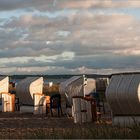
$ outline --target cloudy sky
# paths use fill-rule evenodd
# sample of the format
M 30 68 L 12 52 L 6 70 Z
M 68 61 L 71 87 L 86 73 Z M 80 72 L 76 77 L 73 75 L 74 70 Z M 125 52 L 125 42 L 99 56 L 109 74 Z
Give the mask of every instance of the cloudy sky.
M 140 71 L 140 0 L 0 0 L 0 74 L 81 74 L 86 73 L 91 74 L 95 73 L 108 74 L 116 72 L 133 71 Z

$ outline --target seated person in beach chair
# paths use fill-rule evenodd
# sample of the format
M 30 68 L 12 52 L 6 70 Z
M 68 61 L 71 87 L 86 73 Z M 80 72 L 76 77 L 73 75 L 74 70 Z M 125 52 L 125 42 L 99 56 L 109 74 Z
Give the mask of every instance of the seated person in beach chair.
M 58 112 L 58 116 L 60 116 L 60 110 L 61 112 L 61 116 L 63 113 L 62 114 L 61 101 L 61 95 L 59 93 L 55 93 L 57 94 L 52 95 L 50 99 L 50 104 L 51 116 L 53 116 L 53 110 L 52 112 L 53 107 L 55 110 L 56 108 Z
M 20 107 L 19 98 L 17 97 L 15 97 L 15 109 L 16 111 L 20 111 Z
M 94 98 L 95 98 L 96 102 L 96 105 L 99 106 L 100 102 L 100 100 L 99 93 L 97 92 L 93 92 L 89 95 Z
M 15 83 L 11 82 L 10 81 L 9 88 L 9 92 L 12 94 L 16 94 Z
M 99 112 L 101 112 L 101 106 L 103 109 L 103 113 L 105 113 L 104 102 L 100 97 L 100 96 L 99 92 L 94 92 L 89 95 L 93 97 L 94 97 L 96 101 L 96 105 L 98 109 Z

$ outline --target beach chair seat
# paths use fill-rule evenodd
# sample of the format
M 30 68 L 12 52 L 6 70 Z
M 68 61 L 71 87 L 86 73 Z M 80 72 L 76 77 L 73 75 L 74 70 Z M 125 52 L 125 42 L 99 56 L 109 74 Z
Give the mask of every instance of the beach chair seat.
M 60 115 L 60 111 L 62 116 L 63 112 L 62 114 L 61 101 L 61 95 L 59 94 L 55 94 L 51 96 L 50 101 L 50 106 L 51 116 L 53 116 L 53 109 L 57 109 L 58 115 L 59 117 Z
M 90 95 L 95 98 L 96 102 L 96 104 L 98 112 L 103 112 L 105 115 L 105 111 L 104 100 L 101 96 L 100 98 L 100 93 L 99 92 L 95 92 Z

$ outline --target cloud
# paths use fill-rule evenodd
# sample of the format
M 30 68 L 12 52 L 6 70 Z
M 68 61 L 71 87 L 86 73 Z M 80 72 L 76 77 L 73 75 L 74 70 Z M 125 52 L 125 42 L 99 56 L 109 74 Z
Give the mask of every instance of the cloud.
M 28 9 L 26 10 L 30 9 L 28 8 L 33 9 L 38 7 L 39 9 L 47 6 L 46 5 L 46 4 L 50 4 L 53 3 L 49 0 L 39 0 L 41 1 L 35 0 L 28 0 L 30 1 L 22 0 L 11 0 L 13 1 L 5 0 L 1 0 L 0 3 L 0 10 L 3 11 L 22 9 Z
M 84 1 L 80 0 L 74 1 L 59 1 L 45 0 L 35 1 L 37 0 L 22 1 L 12 0 L 13 3 L 2 0 L 0 3 L 0 10 L 16 10 L 20 11 L 25 10 L 21 16 L 15 16 L 5 19 L 0 19 L 0 59 L 1 68 L 4 69 L 11 67 L 12 68 L 11 73 L 18 71 L 18 73 L 22 73 L 41 72 L 42 68 L 42 73 L 49 72 L 57 73 L 57 71 L 62 72 L 75 73 L 73 72 L 82 73 L 86 72 L 91 73 L 97 71 L 117 70 L 140 69 L 140 65 L 139 61 L 140 55 L 140 46 L 139 48 L 140 40 L 140 33 L 139 29 L 140 25 L 140 21 L 135 16 L 118 12 L 108 13 L 103 10 L 102 13 L 95 12 L 97 8 L 107 8 L 136 7 L 140 5 L 137 1 L 133 3 L 130 1 L 127 2 L 123 1 L 97 1 L 86 0 Z M 13 61 L 9 63 L 8 57 Z M 39 11 L 37 15 L 33 11 Z M 1 8 L 1 4 L 3 5 L 3 9 Z
M 12 52 L 18 55 L 17 51 L 21 51 L 24 47 L 25 52 L 24 54 L 24 50 L 22 56 L 27 56 L 31 55 L 36 56 L 43 54 L 49 55 L 53 55 L 59 54 L 65 51 L 71 51 L 76 53 L 76 55 L 88 55 L 109 53 L 113 53 L 114 51 L 118 53 L 120 49 L 131 49 L 133 45 L 133 49 L 138 48 L 138 45 L 140 42 L 138 38 L 140 34 L 139 30 L 140 22 L 133 17 L 128 15 L 122 14 L 116 14 L 104 15 L 96 14 L 96 15 L 86 11 L 81 14 L 79 13 L 72 15 L 63 17 L 56 18 L 58 17 L 52 19 L 47 17 L 41 16 L 37 16 L 25 15 L 18 18 L 15 18 L 6 23 L 3 27 L 2 25 L 3 30 L 1 31 L 4 39 L 2 41 L 8 40 L 9 36 L 13 37 L 9 43 L 9 49 L 2 52 L 6 57 L 8 56 L 4 54 L 10 52 L 12 47 Z M 12 31 L 9 29 L 16 29 Z M 46 42 L 50 42 L 47 45 Z M 11 52 L 11 58 L 13 56 Z M 9 31 L 7 34 L 7 29 Z M 10 53 L 9 56 L 10 58 Z
M 73 0 L 69 1 L 65 1 L 64 3 L 64 0 L 61 6 L 63 7 L 70 8 L 85 8 L 83 9 L 88 8 L 118 8 L 133 7 L 140 7 L 140 1 L 132 1 L 130 0 L 126 1 L 116 0 L 118 1 L 108 0 L 93 0 L 95 1 L 91 0 L 78 0 L 76 1 Z
M 0 65 L 7 68 L 12 67 L 28 69 L 29 67 L 41 69 L 42 67 L 42 69 L 46 67 L 50 68 L 55 67 L 63 67 L 64 69 L 68 69 L 72 71 L 74 70 L 78 70 L 79 68 L 92 69 L 121 69 L 136 69 L 140 68 L 139 56 L 125 56 L 127 57 L 122 56 L 118 57 L 117 55 L 103 56 L 88 56 L 84 57 L 80 56 L 76 56 L 71 59 L 72 58 L 67 59 L 63 59 L 63 55 L 65 54 L 61 54 L 60 56 L 50 57 L 45 56 L 39 57 L 27 57 L 22 59 L 22 62 L 18 57 L 12 62 L 6 61 L 6 59 L 5 58 L 5 62 L 1 62 Z
M 64 9 L 79 9 L 96 8 L 119 8 L 136 7 L 140 7 L 140 1 L 136 0 L 135 1 L 127 0 L 128 1 L 122 0 L 124 1 L 118 0 L 117 1 L 111 0 L 75 0 L 40 0 L 11 0 L 13 1 L 5 0 L 1 0 L 0 3 L 0 10 L 2 11 L 19 10 L 23 9 L 24 10 L 35 10 L 46 11 L 54 11 Z
M 138 48 L 133 48 L 122 50 L 118 50 L 114 51 L 114 54 L 119 54 L 120 56 L 120 54 L 124 56 L 131 56 L 129 55 L 134 56 L 140 56 L 140 47 Z

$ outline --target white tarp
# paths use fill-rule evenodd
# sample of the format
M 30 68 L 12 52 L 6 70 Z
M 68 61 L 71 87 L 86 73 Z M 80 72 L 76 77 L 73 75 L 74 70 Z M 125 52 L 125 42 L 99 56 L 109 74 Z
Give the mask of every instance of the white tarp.
M 72 97 L 75 96 L 84 96 L 84 87 L 83 89 L 84 83 L 84 77 L 82 76 L 74 76 L 69 79 L 65 81 L 60 84 L 59 89 L 60 94 L 66 95 L 66 99 L 67 99 L 69 104 L 72 105 Z
M 8 93 L 9 91 L 9 77 L 5 77 L 1 76 L 0 79 L 0 93 L 4 92 Z
M 92 78 L 87 78 L 87 82 L 84 88 L 85 90 L 84 91 L 84 95 L 90 95 L 88 94 L 92 93 L 96 91 L 96 80 Z
M 16 89 L 17 96 L 19 99 L 20 104 L 21 102 L 20 111 L 22 113 L 28 113 L 28 112 L 36 114 L 42 114 L 46 113 L 46 96 L 42 94 L 43 90 L 43 77 L 28 77 L 24 79 L 17 84 Z
M 19 99 L 19 102 L 25 105 L 34 105 L 34 101 L 33 96 L 34 93 L 42 93 L 43 91 L 43 77 L 28 77 L 24 79 L 19 82 L 16 87 L 16 94 Z
M 0 111 L 5 112 L 10 112 L 14 111 L 14 104 L 15 96 L 9 93 L 9 78 L 7 75 L 6 77 L 2 76 L 0 78 L 0 105 L 1 103 L 0 107 Z
M 121 121 L 126 119 L 131 117 L 132 116 L 139 116 L 140 118 L 140 74 L 128 74 L 124 75 L 116 75 L 112 76 L 110 83 L 106 90 L 106 96 L 108 103 L 109 103 L 112 110 L 113 116 L 128 116 L 123 119 L 122 118 L 124 117 L 120 117 L 118 122 L 122 122 Z M 114 122 L 116 122 L 117 119 L 116 118 Z

